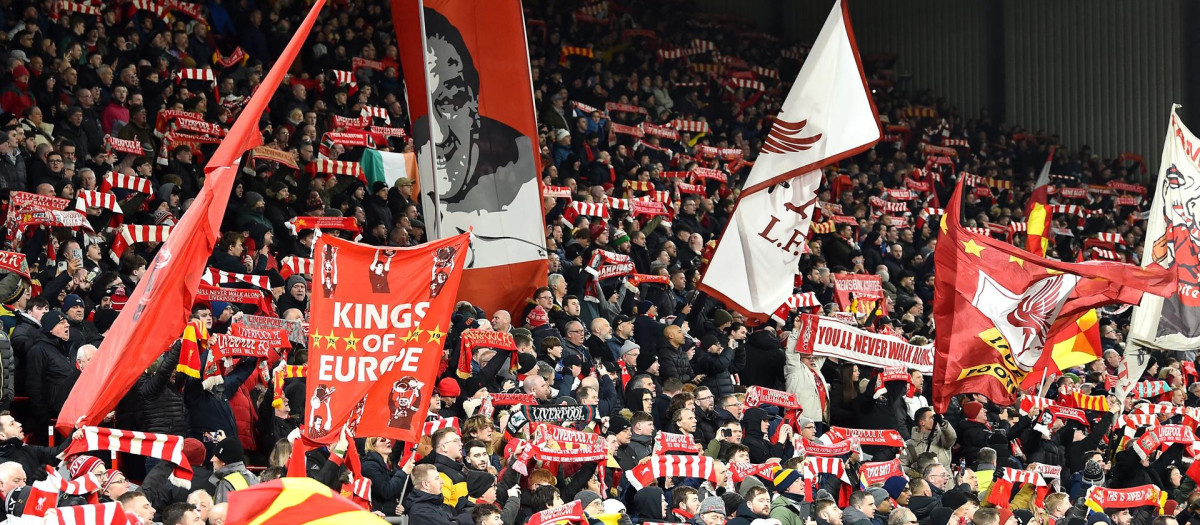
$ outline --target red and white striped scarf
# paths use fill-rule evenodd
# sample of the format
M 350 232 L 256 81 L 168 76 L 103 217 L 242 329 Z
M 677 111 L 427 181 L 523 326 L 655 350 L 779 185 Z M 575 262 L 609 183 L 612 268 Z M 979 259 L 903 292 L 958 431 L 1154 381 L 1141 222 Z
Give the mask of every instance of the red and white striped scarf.
M 641 489 L 649 485 L 656 479 L 662 477 L 679 477 L 702 478 L 714 483 L 718 481 L 716 476 L 714 460 L 707 456 L 668 455 L 666 456 L 651 456 L 649 461 L 638 465 L 629 471 L 629 482 L 636 489 Z
M 74 440 L 60 456 L 66 457 L 90 451 L 105 450 L 112 452 L 122 452 L 155 458 L 175 464 L 173 476 L 183 480 L 190 480 L 192 476 L 192 469 L 183 453 L 184 437 L 166 434 L 131 431 L 116 429 L 87 426 L 82 428 L 83 438 Z
M 572 201 L 569 208 L 579 215 L 597 217 L 608 219 L 610 216 L 609 211 L 609 207 L 601 203 L 591 203 L 576 201 Z
M 737 87 L 749 89 L 766 92 L 766 86 L 762 81 L 739 78 L 733 78 L 728 82 L 732 85 Z
M 348 161 L 342 161 L 327 159 L 316 159 L 310 165 L 315 172 L 336 175 L 353 176 L 363 180 L 365 177 L 362 171 L 360 163 Z
M 669 122 L 668 126 L 680 131 L 684 131 L 698 133 L 708 133 L 711 131 L 707 121 L 693 121 L 678 119 Z
M 195 80 L 216 82 L 216 77 L 214 71 L 210 68 L 183 68 L 176 72 L 175 78 L 177 83 L 186 80 Z
M 422 426 L 422 436 L 430 436 L 437 431 L 446 428 L 453 428 L 458 431 L 460 427 L 458 422 L 458 418 L 454 417 L 442 418 L 430 421 L 426 421 Z
M 750 68 L 751 71 L 760 76 L 775 79 L 779 79 L 779 75 L 777 70 L 772 68 L 768 68 L 760 66 L 754 66 Z
M 122 173 L 109 172 L 105 175 L 103 180 L 100 185 L 100 191 L 107 192 L 114 188 L 124 189 L 146 194 L 152 194 L 152 184 L 149 179 L 133 175 L 122 174 Z
M 85 495 L 100 490 L 101 484 L 99 480 L 94 474 L 90 472 L 71 481 L 68 481 L 60 475 L 53 467 L 45 466 L 47 474 L 47 481 L 56 486 L 61 493 L 76 495 Z
M 169 234 L 172 227 L 168 226 L 134 225 L 126 224 L 120 226 L 119 233 L 113 241 L 112 252 L 116 259 L 120 258 L 128 246 L 135 243 L 144 242 L 164 242 Z
M 233 283 L 238 282 L 250 284 L 254 286 L 268 291 L 271 289 L 268 277 L 263 275 L 254 275 L 250 274 L 229 272 L 209 267 L 202 279 L 203 282 L 214 285 Z
M 373 118 L 382 118 L 387 124 L 391 125 L 390 115 L 386 109 L 382 107 L 376 106 L 364 105 L 361 111 L 361 115 Z
M 77 191 L 76 210 L 86 213 L 87 208 L 104 208 L 119 214 L 124 214 L 118 203 L 115 195 L 111 193 L 82 189 Z
M 169 18 L 167 16 L 167 10 L 162 6 L 150 0 L 132 0 L 131 4 L 137 9 L 154 13 L 163 20 L 169 22 Z
M 1025 395 L 1021 400 L 1020 407 L 1020 411 L 1022 415 L 1027 415 L 1034 409 L 1041 410 L 1045 410 L 1056 404 L 1050 399 L 1043 397 L 1029 395 Z
M 296 274 L 304 276 L 309 276 L 313 273 L 314 263 L 313 258 L 305 258 L 288 255 L 282 261 L 281 276 L 285 279 L 291 275 Z
M 353 72 L 342 70 L 330 70 L 339 85 L 352 86 L 356 86 L 356 79 Z
M 72 1 L 68 0 L 60 0 L 56 5 L 60 11 L 65 11 L 79 13 L 87 15 L 93 15 L 99 17 L 101 13 L 100 7 Z
M 99 504 L 76 505 L 57 508 L 58 525 L 129 525 L 128 517 L 118 501 Z
M 370 478 L 364 477 L 357 477 L 347 486 L 349 493 L 352 498 L 366 509 L 370 510 L 371 504 L 371 496 L 372 482 Z

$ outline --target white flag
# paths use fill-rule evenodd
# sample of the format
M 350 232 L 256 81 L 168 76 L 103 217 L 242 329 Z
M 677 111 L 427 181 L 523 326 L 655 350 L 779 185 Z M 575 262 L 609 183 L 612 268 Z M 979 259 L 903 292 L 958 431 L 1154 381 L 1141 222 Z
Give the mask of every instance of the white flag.
M 745 185 L 739 202 L 700 284 L 706 291 L 751 315 L 767 315 L 775 311 L 792 293 L 792 284 L 807 237 L 817 199 L 816 192 L 821 180 L 820 168 L 864 151 L 881 138 L 878 116 L 868 90 L 844 6 L 840 0 L 835 5 L 800 72 L 768 136 Z
M 877 113 L 869 93 L 843 3 L 839 0 L 826 21 L 776 119 L 744 187 L 743 194 L 753 192 L 831 164 L 862 151 L 879 140 L 882 135 Z
M 1129 342 L 1144 346 L 1173 350 L 1200 350 L 1200 161 L 1200 140 L 1187 129 L 1175 111 L 1176 105 L 1172 110 L 1158 177 L 1157 187 L 1149 214 L 1141 260 L 1143 266 L 1155 263 L 1174 270 L 1178 276 L 1178 293 L 1166 298 L 1146 294 L 1132 315 Z

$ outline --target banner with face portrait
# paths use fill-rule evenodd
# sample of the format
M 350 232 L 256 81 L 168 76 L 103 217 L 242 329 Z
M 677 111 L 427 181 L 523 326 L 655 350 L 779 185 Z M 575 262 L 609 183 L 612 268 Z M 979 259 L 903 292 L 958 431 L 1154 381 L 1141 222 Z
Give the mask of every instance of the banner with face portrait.
M 472 230 L 476 234 L 466 260 L 465 282 L 460 297 L 488 311 L 519 309 L 535 288 L 545 283 L 547 266 L 538 172 L 537 130 L 522 10 L 520 0 L 475 1 L 471 0 L 392 0 L 392 11 L 397 33 L 418 159 L 422 205 L 431 239 L 444 238 Z
M 444 337 L 450 329 L 450 319 L 461 280 L 469 236 L 464 234 L 410 248 L 398 249 L 370 246 L 323 235 L 313 248 L 316 253 L 309 333 L 308 404 L 304 422 L 305 437 L 319 444 L 334 443 L 345 425 L 353 434 L 409 441 L 419 440 L 442 358 Z

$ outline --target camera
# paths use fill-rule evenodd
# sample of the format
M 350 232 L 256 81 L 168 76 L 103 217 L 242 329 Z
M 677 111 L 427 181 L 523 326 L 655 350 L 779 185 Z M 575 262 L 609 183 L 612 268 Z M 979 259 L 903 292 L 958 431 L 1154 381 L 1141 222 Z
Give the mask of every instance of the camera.
M 941 426 L 945 421 L 944 416 L 941 414 L 937 414 L 935 413 L 933 417 L 934 417 L 935 426 Z
M 732 436 L 732 429 L 724 428 L 721 429 L 721 434 L 722 438 L 731 438 Z

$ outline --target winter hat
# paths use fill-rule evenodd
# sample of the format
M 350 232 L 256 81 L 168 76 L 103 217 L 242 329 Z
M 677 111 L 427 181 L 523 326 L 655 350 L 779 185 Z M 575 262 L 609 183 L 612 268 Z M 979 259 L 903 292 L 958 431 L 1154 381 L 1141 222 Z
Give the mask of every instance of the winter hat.
M 904 477 L 898 476 L 892 476 L 885 481 L 882 488 L 887 492 L 890 498 L 894 499 L 898 498 L 908 485 L 908 481 Z
M 526 323 L 529 328 L 537 328 L 549 323 L 548 313 L 540 306 L 535 306 L 526 317 Z
M 607 225 L 600 223 L 598 224 L 594 224 L 590 227 L 589 231 L 591 239 L 594 240 L 602 234 L 607 232 Z
M 106 472 L 101 481 L 101 492 L 105 492 L 115 479 L 119 476 L 123 476 L 120 470 L 114 469 L 110 469 L 106 471 Z
M 614 246 L 618 246 L 624 243 L 630 242 L 630 238 L 628 234 L 622 229 L 617 229 L 614 233 L 611 240 L 610 244 Z
M 646 371 L 658 361 L 657 355 L 652 352 L 643 352 L 639 354 L 636 363 L 636 367 L 638 371 Z
M 718 344 L 719 342 L 718 338 L 712 334 L 707 334 L 702 337 L 701 342 L 697 350 L 700 351 L 705 352 L 714 345 Z
M 451 378 L 447 377 L 440 380 L 437 385 L 437 392 L 440 397 L 458 397 L 461 393 L 461 389 L 458 382 Z
M 826 489 L 819 489 L 816 494 L 815 501 L 829 501 L 833 502 L 836 501 L 830 492 Z
M 555 133 L 555 140 L 560 141 L 565 138 L 570 136 L 570 132 L 564 129 L 558 129 Z
M 285 291 L 290 291 L 293 286 L 297 284 L 304 284 L 307 288 L 307 281 L 302 275 L 298 274 L 294 274 L 289 276 L 285 282 Z
M 18 300 L 23 296 L 29 285 L 29 281 L 18 273 L 4 272 L 2 277 L 0 277 L 0 303 L 5 304 L 10 304 Z
M 725 509 L 737 509 L 742 507 L 746 503 L 746 499 L 741 495 L 732 491 L 728 491 L 720 496 L 724 503 Z
M 983 409 L 983 405 L 976 401 L 970 401 L 963 405 L 963 413 L 968 420 L 975 420 Z
M 85 302 L 83 300 L 79 295 L 75 294 L 67 295 L 64 301 L 64 311 L 69 310 L 75 306 L 86 308 Z
M 245 204 L 249 208 L 253 208 L 259 203 L 264 201 L 263 195 L 253 191 L 245 192 L 244 199 Z
M 1013 510 L 1013 514 L 1017 519 L 1019 525 L 1028 525 L 1032 520 L 1034 516 L 1032 512 L 1028 510 L 1023 509 Z
M 724 500 L 717 496 L 709 496 L 702 501 L 696 516 L 698 516 L 712 512 L 718 512 L 723 515 L 726 515 Z
M 238 437 L 228 437 L 217 443 L 214 449 L 213 456 L 219 459 L 226 464 L 230 464 L 244 461 L 244 450 Z
M 609 418 L 607 435 L 616 435 L 631 427 L 629 420 L 622 416 L 618 415 L 614 415 Z
M 115 309 L 102 308 L 94 311 L 93 316 L 93 324 L 101 335 L 104 335 L 112 326 L 119 314 L 119 311 Z
M 202 442 L 194 438 L 185 438 L 183 445 L 183 453 L 190 465 L 195 466 L 201 465 L 205 462 L 207 454 L 207 450 Z
M 999 515 L 999 519 L 996 525 L 1005 525 L 1009 519 L 1013 517 L 1013 512 L 1007 508 L 999 507 L 995 510 L 997 510 Z
M 1099 484 L 1103 482 L 1104 474 L 1101 464 L 1093 460 L 1088 460 L 1085 465 L 1082 478 L 1085 483 L 1095 484 Z
M 69 466 L 69 472 L 72 479 L 88 474 L 98 465 L 103 463 L 100 459 L 94 456 L 82 455 L 77 455 L 71 462 Z
M 801 480 L 801 477 L 800 473 L 792 469 L 783 469 L 776 473 L 773 482 L 778 493 L 786 492 L 791 485 Z
M 23 65 L 19 65 L 13 68 L 11 72 L 14 79 L 24 76 L 28 77 L 30 74 L 29 70 Z
M 495 476 L 487 472 L 471 470 L 466 470 L 466 482 L 468 495 L 473 498 L 481 498 L 495 483 Z
M 653 302 L 649 300 L 640 300 L 635 305 L 639 314 L 645 314 L 654 306 L 655 306 Z
M 714 326 L 719 327 L 727 323 L 731 323 L 733 319 L 732 315 L 727 311 L 723 309 L 717 309 L 713 315 L 713 322 Z
M 54 327 L 61 322 L 66 320 L 65 314 L 58 310 L 50 310 L 44 314 L 41 320 L 42 333 L 49 335 Z
M 866 490 L 873 498 L 876 505 L 880 505 L 890 497 L 888 492 L 882 488 L 878 487 L 871 487 Z
M 594 501 L 600 500 L 601 496 L 597 493 L 593 491 L 589 490 L 584 490 L 576 493 L 576 498 L 580 501 L 583 508 L 586 509 L 588 505 Z
M 176 219 L 172 213 L 165 209 L 158 209 L 153 214 L 153 218 L 155 225 L 164 226 L 174 226 L 176 222 Z
M 632 340 L 628 340 L 620 347 L 620 355 L 623 356 L 629 352 L 636 349 L 640 349 L 640 347 L 637 343 Z
M 968 498 L 963 493 L 956 490 L 952 490 L 944 493 L 942 497 L 942 506 L 955 510 L 968 502 Z
M 802 430 L 809 425 L 815 423 L 812 419 L 802 416 L 797 419 L 796 425 L 796 429 Z

